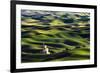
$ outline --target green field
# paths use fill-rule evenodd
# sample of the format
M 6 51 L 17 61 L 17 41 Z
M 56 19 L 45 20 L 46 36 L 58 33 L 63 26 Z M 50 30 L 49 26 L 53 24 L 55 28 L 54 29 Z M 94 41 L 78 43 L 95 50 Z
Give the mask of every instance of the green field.
M 61 61 L 78 60 L 86 60 L 90 59 L 90 15 L 89 13 L 85 13 L 81 12 L 80 13 L 70 12 L 47 11 L 43 11 L 35 10 L 36 11 L 30 10 L 21 10 L 21 48 L 21 59 L 22 63 L 33 62 L 37 62 L 54 61 Z M 50 54 L 43 53 L 44 48 L 44 44 L 48 47 L 49 51 Z

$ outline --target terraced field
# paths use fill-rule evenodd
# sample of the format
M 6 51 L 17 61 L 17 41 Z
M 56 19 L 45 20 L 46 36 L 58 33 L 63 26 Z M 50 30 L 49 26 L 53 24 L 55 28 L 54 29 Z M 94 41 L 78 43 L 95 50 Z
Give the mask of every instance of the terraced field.
M 90 15 L 89 13 L 85 13 L 81 12 L 82 13 L 68 12 L 62 12 L 54 11 L 56 12 L 50 11 L 40 11 L 34 10 L 36 11 L 30 10 L 21 10 L 21 44 L 22 48 L 21 49 L 22 63 L 33 62 L 37 62 L 54 61 L 61 61 L 78 60 L 85 60 L 90 59 L 90 23 Z M 45 46 L 46 46 L 50 54 L 44 53 L 43 51 L 45 50 Z

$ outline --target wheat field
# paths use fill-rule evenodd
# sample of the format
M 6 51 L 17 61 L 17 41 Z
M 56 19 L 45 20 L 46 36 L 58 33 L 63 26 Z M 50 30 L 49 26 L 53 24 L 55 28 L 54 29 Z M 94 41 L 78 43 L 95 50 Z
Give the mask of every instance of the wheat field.
M 32 10 L 21 10 L 21 61 L 22 63 L 33 62 L 38 62 L 55 61 L 63 61 L 80 60 L 86 60 L 90 59 L 90 13 L 80 12 L 72 12 L 54 11 L 50 11 Z M 43 51 L 47 50 L 46 49 L 47 48 L 49 53 L 49 54 Z M 46 46 L 46 48 L 44 47 Z

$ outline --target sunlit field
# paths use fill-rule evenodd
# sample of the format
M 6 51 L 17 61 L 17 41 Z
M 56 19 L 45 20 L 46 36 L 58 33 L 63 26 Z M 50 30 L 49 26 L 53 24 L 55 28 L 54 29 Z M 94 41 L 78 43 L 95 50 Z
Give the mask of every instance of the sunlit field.
M 56 61 L 63 61 L 86 60 L 90 59 L 90 15 L 89 13 L 79 12 L 71 12 L 53 11 L 49 11 L 31 10 L 21 10 L 21 61 L 22 63 L 33 62 L 37 62 Z

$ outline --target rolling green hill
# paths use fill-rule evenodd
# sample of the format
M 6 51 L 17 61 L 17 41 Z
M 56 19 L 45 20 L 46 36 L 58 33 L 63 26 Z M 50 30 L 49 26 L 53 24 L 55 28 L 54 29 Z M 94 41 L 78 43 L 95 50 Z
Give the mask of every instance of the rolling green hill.
M 27 13 L 27 10 L 22 10 L 21 17 L 22 15 L 21 26 L 21 52 L 22 58 L 21 58 L 22 63 L 31 62 L 37 62 L 54 61 L 60 61 L 77 60 L 85 60 L 90 59 L 90 32 L 89 17 L 89 13 L 83 13 L 65 12 L 60 12 L 54 11 L 56 12 L 50 11 L 34 11 L 30 10 L 29 9 L 30 13 Z M 49 49 L 50 54 L 46 54 L 42 52 L 44 47 L 43 44 L 45 44 Z

